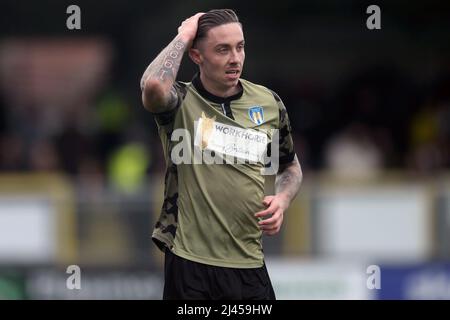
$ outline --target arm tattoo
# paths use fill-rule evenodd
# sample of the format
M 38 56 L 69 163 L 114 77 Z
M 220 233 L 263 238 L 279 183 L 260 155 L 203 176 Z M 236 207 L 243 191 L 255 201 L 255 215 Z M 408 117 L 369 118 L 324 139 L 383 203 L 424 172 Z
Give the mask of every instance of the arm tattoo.
M 155 59 L 147 68 L 143 75 L 141 79 L 141 89 L 144 90 L 145 82 L 147 79 L 152 78 L 157 79 L 166 84 L 169 89 L 175 80 L 179 69 L 184 52 L 186 48 L 186 43 L 180 40 L 176 37 Z
M 289 164 L 276 176 L 275 185 L 275 194 L 282 193 L 286 193 L 289 203 L 296 195 L 300 187 L 302 179 L 302 173 L 300 165 L 298 161 L 297 157 L 295 157 L 293 162 Z
M 173 85 L 170 91 L 170 94 L 169 99 L 167 105 L 170 109 L 171 108 L 175 107 L 178 101 L 178 97 L 175 87 L 174 89 Z

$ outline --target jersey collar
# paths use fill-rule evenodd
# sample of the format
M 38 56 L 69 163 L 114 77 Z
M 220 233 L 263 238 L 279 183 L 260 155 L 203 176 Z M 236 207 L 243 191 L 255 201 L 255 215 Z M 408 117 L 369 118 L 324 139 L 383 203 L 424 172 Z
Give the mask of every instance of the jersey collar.
M 215 103 L 223 104 L 224 103 L 231 102 L 231 101 L 239 99 L 243 94 L 243 90 L 242 85 L 239 80 L 239 85 L 241 89 L 239 92 L 234 95 L 227 97 L 226 98 L 217 96 L 207 91 L 204 87 L 200 79 L 200 73 L 196 73 L 191 82 L 199 93 L 205 98 Z

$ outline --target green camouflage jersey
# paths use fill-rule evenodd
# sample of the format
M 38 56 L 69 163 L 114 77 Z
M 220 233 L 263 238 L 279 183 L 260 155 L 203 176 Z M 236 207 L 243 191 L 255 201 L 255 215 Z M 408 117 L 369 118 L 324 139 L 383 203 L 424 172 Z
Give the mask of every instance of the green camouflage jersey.
M 236 95 L 225 98 L 218 97 L 205 90 L 197 74 L 190 83 L 176 82 L 174 86 L 178 95 L 178 106 L 171 111 L 154 115 L 163 147 L 167 166 L 165 178 L 164 203 L 152 237 L 160 249 L 169 248 L 175 254 L 186 259 L 210 265 L 238 268 L 254 268 L 263 266 L 262 234 L 255 213 L 264 209 L 263 201 L 265 176 L 263 174 L 265 149 L 271 146 L 274 129 L 278 129 L 279 153 L 279 161 L 280 165 L 292 162 L 295 156 L 289 120 L 286 109 L 278 96 L 268 88 L 240 79 L 241 91 Z

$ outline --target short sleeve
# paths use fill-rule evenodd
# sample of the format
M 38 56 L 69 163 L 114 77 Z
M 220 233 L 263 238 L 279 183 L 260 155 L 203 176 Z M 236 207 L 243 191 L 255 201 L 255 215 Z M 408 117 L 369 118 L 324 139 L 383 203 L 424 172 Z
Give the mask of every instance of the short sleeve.
M 172 91 L 176 94 L 177 97 L 176 106 L 170 110 L 165 112 L 157 113 L 152 113 L 157 124 L 159 129 L 167 129 L 164 131 L 171 131 L 170 127 L 173 127 L 173 123 L 175 119 L 176 114 L 186 94 L 186 84 L 179 82 L 175 82 L 172 87 Z
M 278 106 L 279 112 L 279 164 L 281 165 L 289 163 L 294 160 L 295 154 L 294 145 L 292 135 L 292 130 L 288 114 L 285 106 L 280 98 L 276 93 L 272 91 L 273 94 Z

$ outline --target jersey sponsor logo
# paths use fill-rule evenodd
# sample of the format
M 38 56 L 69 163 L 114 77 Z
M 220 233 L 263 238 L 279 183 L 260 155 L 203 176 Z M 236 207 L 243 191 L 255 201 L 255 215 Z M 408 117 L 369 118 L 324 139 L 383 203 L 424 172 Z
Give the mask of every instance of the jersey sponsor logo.
M 220 154 L 254 162 L 263 162 L 263 158 L 269 141 L 267 134 L 262 132 L 251 129 L 246 129 L 217 122 L 215 117 L 209 119 L 202 111 L 202 116 L 198 120 L 196 126 L 196 131 L 194 141 L 194 145 L 202 150 L 207 150 L 216 152 Z
M 206 117 L 206 115 L 202 111 L 201 123 L 198 128 L 199 132 L 199 134 L 201 137 L 201 141 L 200 146 L 201 150 L 203 150 L 207 148 L 208 144 L 213 128 L 215 122 L 216 116 L 214 116 L 211 118 Z
M 260 106 L 254 106 L 248 109 L 250 110 L 248 111 L 250 119 L 256 124 L 259 125 L 263 123 L 264 121 L 264 112 L 262 107 Z

